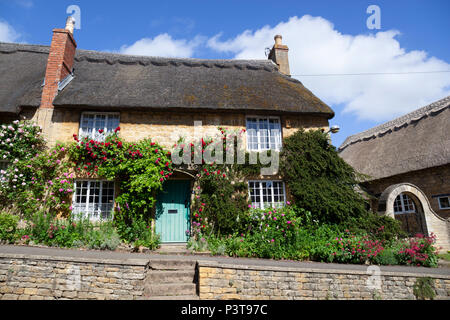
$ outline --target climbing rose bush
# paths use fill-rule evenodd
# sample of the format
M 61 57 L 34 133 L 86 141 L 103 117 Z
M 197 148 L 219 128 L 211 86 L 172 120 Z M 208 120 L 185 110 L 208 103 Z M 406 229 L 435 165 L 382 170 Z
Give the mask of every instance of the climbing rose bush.
M 0 126 L 0 158 L 7 162 L 7 167 L 0 170 L 0 208 L 11 210 L 27 217 L 40 210 L 45 212 L 66 213 L 70 211 L 70 198 L 73 191 L 73 175 L 69 174 L 70 169 L 66 157 L 66 148 L 61 143 L 50 149 L 45 150 L 45 142 L 39 126 L 30 121 L 20 121 L 16 120 L 9 124 Z
M 109 180 L 116 180 L 119 184 L 120 192 L 116 197 L 117 208 L 115 216 L 116 222 L 121 223 L 131 224 L 139 220 L 149 221 L 152 208 L 155 204 L 158 191 L 162 189 L 163 184 L 173 173 L 172 162 L 170 158 L 170 153 L 157 143 L 149 139 L 144 139 L 134 143 L 125 142 L 119 137 L 120 127 L 100 141 L 93 140 L 87 137 L 81 138 L 74 134 L 75 143 L 70 146 L 70 159 L 78 175 L 94 178 L 105 178 Z M 99 136 L 106 133 L 99 129 Z
M 16 160 L 23 160 L 32 157 L 36 152 L 41 151 L 44 147 L 44 140 L 41 134 L 41 128 L 37 125 L 30 121 L 22 121 L 16 120 L 9 124 L 0 126 L 0 160 L 11 162 Z

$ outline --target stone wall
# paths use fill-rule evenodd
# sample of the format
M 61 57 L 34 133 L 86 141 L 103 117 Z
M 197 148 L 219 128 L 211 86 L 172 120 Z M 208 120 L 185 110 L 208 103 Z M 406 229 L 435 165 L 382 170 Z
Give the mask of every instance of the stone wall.
M 450 300 L 450 275 L 447 270 L 432 270 L 428 273 L 409 273 L 403 268 L 399 268 L 394 272 L 381 271 L 378 284 L 375 272 L 368 272 L 363 266 L 344 266 L 335 270 L 331 268 L 263 266 L 248 260 L 245 264 L 224 264 L 216 260 L 197 259 L 198 285 L 200 299 L 315 299 L 415 299 L 413 287 L 418 277 L 432 277 L 435 283 L 436 299 Z M 84 300 L 151 299 L 151 295 L 145 294 L 145 287 L 152 278 L 153 272 L 160 270 L 155 266 L 159 263 L 148 258 L 130 259 L 100 259 L 63 256 L 31 255 L 0 253 L 0 300 L 14 300 L 73 299 Z M 176 260 L 163 264 L 167 268 L 167 263 L 191 263 L 186 260 Z M 192 287 L 192 278 L 189 282 Z
M 0 254 L 0 299 L 11 300 L 84 299 L 108 300 L 113 299 L 142 299 L 144 288 L 144 280 L 146 276 L 148 260 L 110 260 L 41 256 L 32 256 L 13 254 Z
M 157 111 L 118 111 L 120 115 L 120 136 L 127 141 L 135 141 L 145 138 L 151 138 L 167 147 L 171 147 L 183 136 L 189 143 L 194 134 L 194 121 L 202 121 L 202 132 L 203 136 L 215 136 L 219 133 L 216 127 L 221 126 L 238 131 L 246 128 L 246 117 L 245 113 L 221 112 L 169 111 L 165 112 Z M 81 115 L 82 111 L 78 109 L 38 109 L 24 108 L 20 116 L 33 120 L 41 126 L 50 145 L 58 142 L 73 142 L 73 134 L 78 134 Z M 287 116 L 280 116 L 283 137 L 287 137 L 300 128 L 311 129 L 328 128 L 328 120 L 324 117 L 308 115 L 291 115 Z
M 261 266 L 221 265 L 216 263 L 203 261 L 198 263 L 199 275 L 199 289 L 200 299 L 262 299 L 266 300 L 281 299 L 297 300 L 342 299 L 370 300 L 383 299 L 416 299 L 413 293 L 413 287 L 418 277 L 431 277 L 435 280 L 436 299 L 450 300 L 450 275 L 444 275 L 395 272 L 380 272 L 380 288 L 376 289 L 377 281 L 373 274 L 356 268 L 347 270 L 343 269 L 336 270 L 328 269 L 304 269 Z M 373 288 L 367 285 L 373 284 Z

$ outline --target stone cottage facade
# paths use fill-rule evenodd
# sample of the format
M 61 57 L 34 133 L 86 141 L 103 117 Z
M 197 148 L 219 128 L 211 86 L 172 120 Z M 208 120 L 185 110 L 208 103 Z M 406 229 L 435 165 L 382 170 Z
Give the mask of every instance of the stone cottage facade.
M 368 176 L 362 185 L 371 200 L 371 206 L 373 211 L 393 217 L 401 221 L 405 230 L 411 234 L 420 233 L 425 234 L 436 233 L 438 240 L 438 244 L 446 250 L 450 249 L 449 223 L 450 207 L 450 96 L 413 111 L 403 116 L 358 134 L 348 137 L 339 148 L 340 156 L 359 172 Z
M 332 110 L 298 81 L 289 76 L 288 47 L 281 42 L 281 36 L 276 36 L 274 45 L 267 60 L 210 60 L 133 56 L 84 50 L 78 50 L 73 31 L 73 23 L 69 18 L 65 29 L 54 29 L 51 46 L 0 43 L 0 123 L 6 123 L 16 119 L 31 119 L 40 125 L 49 144 L 73 141 L 73 134 L 95 137 L 99 129 L 110 131 L 120 126 L 120 136 L 129 142 L 149 137 L 169 148 L 182 137 L 193 137 L 195 123 L 201 123 L 203 135 L 216 135 L 218 126 L 239 130 L 247 129 L 245 143 L 247 150 L 280 149 L 283 138 L 300 128 L 328 130 L 329 121 L 334 115 Z M 80 178 L 76 183 L 74 207 L 82 210 L 111 210 L 117 190 L 113 182 Z M 286 201 L 284 183 L 276 177 L 262 176 L 251 184 L 253 200 L 262 205 L 262 194 L 278 194 L 278 201 Z M 191 195 L 192 177 L 179 171 L 173 178 L 174 191 L 187 193 L 179 197 L 180 207 L 171 211 L 181 214 L 185 222 L 189 224 L 189 210 L 185 211 L 184 199 Z M 89 203 L 91 193 L 102 194 L 108 203 Z M 177 242 L 184 239 L 180 237 L 162 237 L 167 242 Z M 252 129 L 253 135 L 249 136 L 248 129 Z

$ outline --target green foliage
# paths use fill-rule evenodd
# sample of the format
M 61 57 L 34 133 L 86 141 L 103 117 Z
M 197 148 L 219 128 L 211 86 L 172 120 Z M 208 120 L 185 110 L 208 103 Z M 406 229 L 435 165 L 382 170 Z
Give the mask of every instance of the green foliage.
M 8 242 L 14 242 L 16 238 L 16 232 L 19 219 L 17 216 L 6 213 L 0 213 L 0 240 L 2 240 Z
M 70 211 L 69 201 L 73 186 L 73 179 L 69 175 L 69 164 L 65 159 L 66 149 L 63 145 L 59 144 L 47 151 L 44 149 L 45 143 L 39 127 L 28 121 L 15 121 L 11 124 L 0 126 L 0 159 L 6 159 L 9 163 L 7 169 L 1 171 L 0 192 L 0 208 L 11 210 L 18 214 L 29 217 L 37 210 L 56 213 L 66 213 Z
M 436 237 L 433 233 L 429 236 L 425 236 L 421 234 L 417 234 L 414 238 L 410 238 L 405 240 L 399 240 L 396 245 L 398 246 L 398 250 L 396 254 L 396 257 L 399 263 L 400 264 L 413 265 L 431 267 L 437 267 L 438 259 L 437 250 L 434 245 L 436 241 Z
M 350 217 L 360 217 L 366 214 L 365 203 L 361 196 L 354 190 L 358 182 L 356 173 L 338 154 L 336 150 L 330 143 L 326 134 L 320 131 L 307 131 L 300 130 L 284 140 L 284 147 L 281 153 L 280 166 L 281 171 L 297 206 L 305 209 L 314 213 L 314 218 L 323 223 L 332 223 L 341 224 L 347 222 Z
M 0 160 L 5 160 L 12 163 L 16 159 L 22 159 L 20 160 L 28 159 L 35 155 L 36 152 L 43 150 L 44 146 L 44 140 L 41 135 L 41 128 L 30 121 L 20 121 L 16 120 L 9 124 L 0 126 Z
M 435 298 L 436 294 L 434 287 L 434 281 L 432 278 L 428 277 L 420 277 L 418 278 L 417 278 L 413 288 L 413 293 L 417 299 L 421 300 L 425 300 L 428 299 L 432 300 Z
M 120 243 L 120 237 L 113 225 L 110 221 L 94 223 L 87 219 L 79 217 L 70 217 L 67 219 L 58 219 L 51 215 L 42 212 L 38 212 L 33 215 L 28 227 L 20 232 L 22 241 L 29 242 L 39 243 L 51 246 L 66 247 L 85 247 L 93 249 L 110 250 L 115 250 Z
M 236 173 L 221 166 L 211 165 L 204 165 L 203 171 L 198 175 L 200 176 L 198 188 L 195 192 L 195 197 L 192 210 L 194 220 L 203 233 L 214 233 L 220 235 L 226 235 L 241 231 L 246 227 L 244 222 L 248 214 L 247 186 L 245 182 L 239 182 L 231 183 L 234 179 Z
M 389 247 L 382 251 L 375 257 L 374 262 L 375 264 L 382 265 L 398 265 L 399 263 L 396 256 L 396 252 L 397 252 L 395 248 Z
M 88 248 L 94 249 L 105 250 L 115 250 L 121 242 L 120 237 L 112 223 L 108 221 L 101 224 L 96 228 L 92 228 L 91 231 L 86 234 L 86 238 L 85 242 Z
M 107 136 L 104 142 L 91 140 L 86 138 L 80 140 L 75 134 L 74 137 L 77 143 L 73 144 L 70 149 L 70 159 L 74 162 L 78 173 L 93 177 L 97 176 L 119 181 L 120 185 L 120 193 L 115 199 L 117 210 L 114 220 L 121 221 L 131 226 L 136 219 L 150 221 L 150 213 L 155 204 L 157 192 L 162 189 L 163 182 L 173 174 L 170 153 L 165 151 L 159 144 L 147 139 L 132 143 L 123 142 L 118 136 L 119 127 L 114 133 Z
M 144 219 L 137 218 L 130 223 L 127 223 L 123 220 L 119 219 L 115 220 L 114 224 L 121 238 L 125 241 L 129 243 L 133 243 L 135 247 L 143 246 L 153 250 L 159 247 L 160 243 L 160 236 L 153 233 L 151 228 L 151 224 L 147 223 Z
M 382 216 L 370 213 L 367 213 L 357 218 L 350 218 L 348 222 L 344 223 L 343 226 L 349 229 L 353 232 L 358 233 L 366 233 L 370 234 L 372 238 L 384 241 L 392 241 L 398 238 L 403 238 L 408 235 L 403 231 L 401 226 L 401 222 L 397 220 L 387 216 Z

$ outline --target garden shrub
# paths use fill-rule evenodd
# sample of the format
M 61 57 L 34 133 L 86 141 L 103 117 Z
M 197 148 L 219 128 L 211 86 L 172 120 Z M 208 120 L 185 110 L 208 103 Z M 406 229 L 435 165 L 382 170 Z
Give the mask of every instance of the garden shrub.
M 0 240 L 6 241 L 8 243 L 14 242 L 16 238 L 16 234 L 17 226 L 19 221 L 19 217 L 6 213 L 1 213 L 0 211 Z
M 120 237 L 112 223 L 108 221 L 109 222 L 104 222 L 93 228 L 86 235 L 86 243 L 87 247 L 91 249 L 108 250 L 115 250 L 121 242 Z
M 145 219 L 135 218 L 131 223 L 127 223 L 123 220 L 117 219 L 113 222 L 121 239 L 128 243 L 133 243 L 136 248 L 140 246 L 144 246 L 152 250 L 158 248 L 160 244 L 160 236 L 152 232 L 151 225 L 151 221 L 149 224 Z
M 378 254 L 373 260 L 374 263 L 380 265 L 396 265 L 399 263 L 396 256 L 397 251 L 396 248 L 391 247 L 387 247 Z
M 28 218 L 38 210 L 57 213 L 68 213 L 70 206 L 69 202 L 73 187 L 73 181 L 68 172 L 69 164 L 66 160 L 66 149 L 64 145 L 58 144 L 49 150 L 45 151 L 45 142 L 42 136 L 40 127 L 28 121 L 15 121 L 7 126 L 3 124 L 0 128 L 0 159 L 8 161 L 7 169 L 1 171 L 0 192 L 0 206 Z
M 404 240 L 400 240 L 398 244 L 399 245 L 399 249 L 396 255 L 396 257 L 400 264 L 413 265 L 431 267 L 437 267 L 438 259 L 438 253 L 436 248 L 434 245 L 436 241 L 436 237 L 433 233 L 429 236 L 425 236 L 422 234 L 416 234 L 415 238 L 411 238 Z
M 328 136 L 320 130 L 310 131 L 298 130 L 292 135 L 284 139 L 283 149 L 280 156 L 280 169 L 296 205 L 313 213 L 315 219 L 322 223 L 330 223 L 341 224 L 347 222 L 350 217 L 361 217 L 367 213 L 364 199 L 355 191 L 355 187 L 358 183 L 358 177 L 354 169 L 339 156 L 334 146 L 331 145 Z

